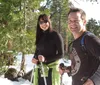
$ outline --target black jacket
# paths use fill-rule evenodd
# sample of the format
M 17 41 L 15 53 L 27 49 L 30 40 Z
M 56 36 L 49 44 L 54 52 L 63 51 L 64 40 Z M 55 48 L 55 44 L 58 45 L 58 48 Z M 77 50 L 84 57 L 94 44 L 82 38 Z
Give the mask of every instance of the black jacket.
M 42 36 L 41 37 L 41 38 L 36 46 L 35 57 L 36 59 L 38 56 L 39 55 L 43 55 L 44 56 L 46 60 L 45 61 L 46 64 L 48 64 L 59 59 L 63 57 L 64 53 L 64 48 L 63 41 L 61 35 L 54 31 L 50 32 L 48 31 L 44 31 Z

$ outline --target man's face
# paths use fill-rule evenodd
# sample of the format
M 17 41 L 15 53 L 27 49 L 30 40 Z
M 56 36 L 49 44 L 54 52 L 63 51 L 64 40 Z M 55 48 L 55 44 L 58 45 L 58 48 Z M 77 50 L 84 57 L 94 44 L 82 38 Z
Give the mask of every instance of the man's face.
M 68 17 L 68 26 L 71 32 L 74 33 L 78 33 L 83 30 L 86 23 L 86 21 L 81 19 L 81 14 L 78 12 L 71 12 Z

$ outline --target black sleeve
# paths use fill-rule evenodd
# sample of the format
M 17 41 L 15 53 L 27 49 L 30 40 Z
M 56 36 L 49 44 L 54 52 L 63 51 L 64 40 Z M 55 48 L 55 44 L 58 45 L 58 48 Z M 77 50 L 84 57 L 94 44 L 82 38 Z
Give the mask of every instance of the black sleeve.
M 36 49 L 33 57 L 34 58 L 38 59 L 37 55 L 38 56 L 37 54 L 38 52 L 37 47 Z
M 56 33 L 54 37 L 54 41 L 57 49 L 57 51 L 56 55 L 54 55 L 51 57 L 47 57 L 46 60 L 47 62 L 51 62 L 59 59 L 63 57 L 64 55 L 64 45 L 62 36 L 60 34 Z
M 94 56 L 98 59 L 100 60 L 100 39 L 94 35 L 93 36 L 87 37 L 87 43 L 86 41 L 87 45 L 86 43 L 87 47 L 86 45 L 87 49 L 88 50 L 89 50 L 93 56 Z M 96 85 L 100 85 L 100 64 L 98 68 L 96 71 L 90 78 L 94 83 Z
M 100 59 L 100 39 L 94 35 L 93 35 L 86 37 L 86 47 L 87 51 L 88 51 L 94 56 L 99 59 Z
M 93 74 L 94 75 L 89 78 L 93 81 L 94 85 L 100 85 L 100 64 L 97 70 L 97 71 Z
M 64 44 L 62 36 L 59 34 L 58 34 L 55 39 L 57 49 L 58 53 L 57 52 L 56 57 L 58 57 L 58 59 L 63 57 L 64 55 Z

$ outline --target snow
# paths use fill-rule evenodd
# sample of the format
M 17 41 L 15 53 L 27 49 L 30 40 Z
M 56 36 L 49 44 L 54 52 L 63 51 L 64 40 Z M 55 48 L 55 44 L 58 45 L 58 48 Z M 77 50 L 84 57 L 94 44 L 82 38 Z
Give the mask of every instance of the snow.
M 62 75 L 62 81 L 63 85 L 72 85 L 71 82 L 72 82 L 72 78 L 67 75 L 69 74 L 65 73 Z
M 0 78 L 0 85 L 2 84 L 3 85 L 34 85 L 28 80 L 26 80 L 22 78 L 19 78 L 18 81 L 14 81 L 8 80 L 8 79 L 3 77 L 2 75 Z M 26 72 L 31 71 L 29 70 L 33 69 L 33 65 L 35 65 L 31 62 L 33 55 L 34 54 L 30 54 L 25 56 L 26 61 L 25 62 L 26 68 Z M 19 54 L 16 56 L 17 60 L 17 65 L 15 66 L 9 66 L 15 68 L 19 71 L 21 62 L 21 56 L 22 58 L 21 54 Z M 71 77 L 67 77 L 69 76 L 65 73 L 65 75 L 63 77 L 63 83 L 67 83 L 65 84 L 63 85 L 71 85 Z M 68 61 L 67 64 L 68 67 L 70 65 L 70 61 Z M 61 59 L 59 63 L 63 62 L 63 63 L 65 62 Z
M 0 80 L 0 84 L 5 85 L 31 85 L 31 83 L 27 80 L 20 78 L 19 77 L 19 82 L 15 81 L 11 81 L 6 78 L 2 78 L 1 76 Z

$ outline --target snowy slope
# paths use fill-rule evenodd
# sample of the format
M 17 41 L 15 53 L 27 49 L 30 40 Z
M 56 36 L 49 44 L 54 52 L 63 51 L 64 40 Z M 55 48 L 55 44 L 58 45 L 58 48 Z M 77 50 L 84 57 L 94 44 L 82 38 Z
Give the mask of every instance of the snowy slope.
M 17 82 L 17 81 L 11 81 L 11 80 L 9 80 L 7 78 L 4 78 L 4 77 L 0 77 L 0 85 L 32 85 L 31 82 L 29 82 L 29 81 L 21 78 L 17 79 L 20 80 Z M 26 72 L 30 71 L 33 67 L 34 64 L 31 62 L 31 60 L 33 56 L 31 53 L 30 55 L 26 55 L 25 59 L 26 59 L 25 64 L 26 65 Z M 17 56 L 18 61 L 16 66 L 10 66 L 17 69 L 19 71 L 20 68 L 20 65 L 21 63 L 20 62 L 21 62 L 21 54 L 20 54 Z M 68 82 L 70 83 L 71 82 L 71 78 L 68 77 L 68 76 L 65 76 L 66 78 L 63 78 L 67 80 L 64 80 L 64 82 L 67 82 L 68 83 Z M 61 59 L 60 63 L 63 62 Z M 70 65 L 70 62 L 67 64 Z M 66 84 L 66 85 L 69 85 L 69 84 Z M 67 78 L 67 79 L 66 78 Z

